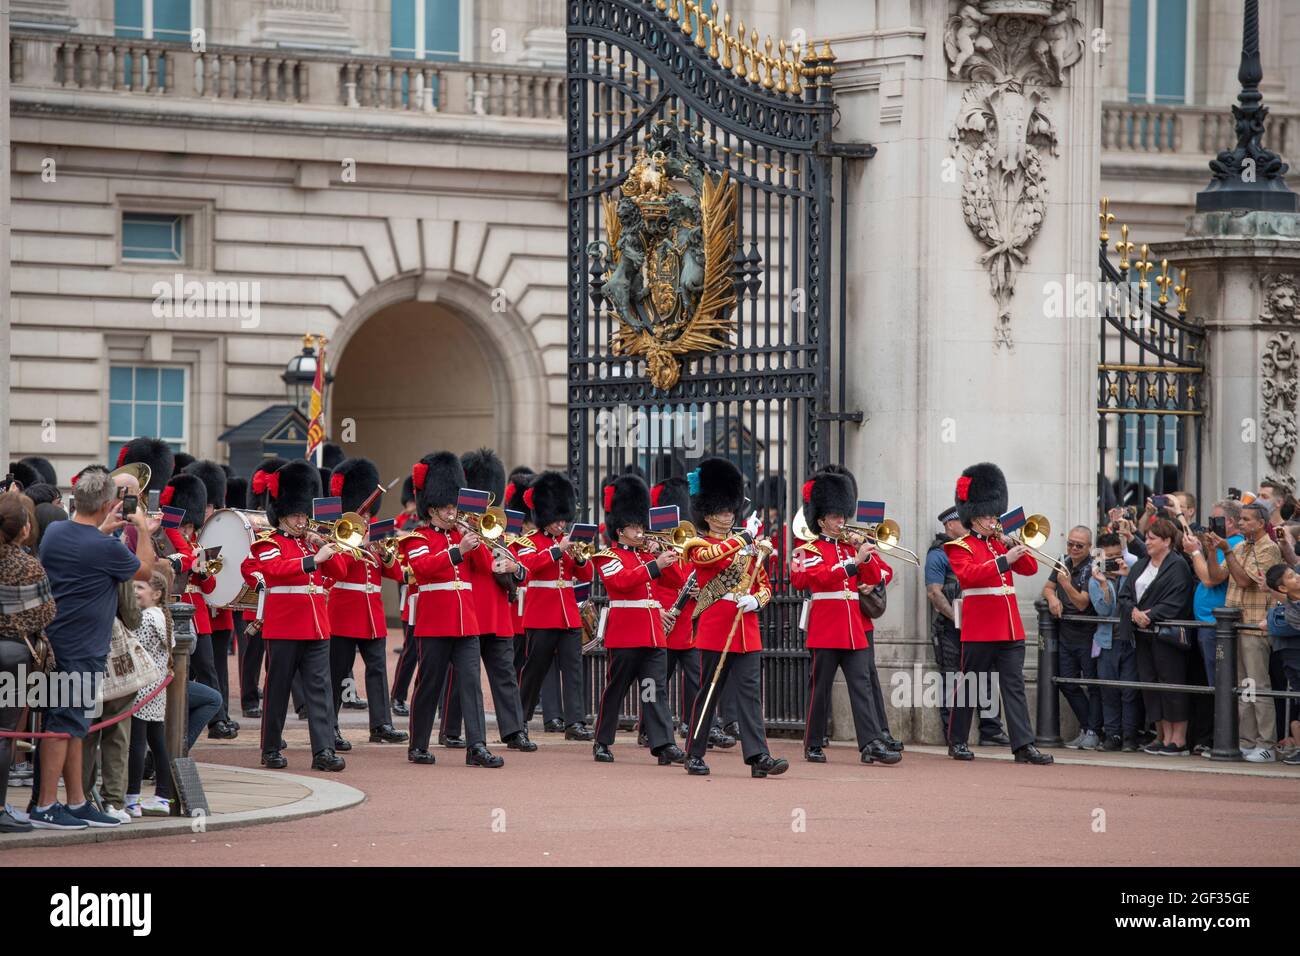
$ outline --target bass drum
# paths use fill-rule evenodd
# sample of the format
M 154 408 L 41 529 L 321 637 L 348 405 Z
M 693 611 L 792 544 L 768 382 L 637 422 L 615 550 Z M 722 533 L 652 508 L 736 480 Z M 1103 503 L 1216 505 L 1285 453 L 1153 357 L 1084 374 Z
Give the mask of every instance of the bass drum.
M 255 589 L 248 587 L 242 575 L 242 563 L 248 556 L 259 531 L 270 530 L 270 525 L 264 512 L 233 509 L 222 509 L 214 512 L 204 523 L 197 542 L 201 548 L 220 547 L 221 568 L 216 575 L 216 586 L 205 598 L 211 607 L 244 610 L 256 610 L 257 596 Z

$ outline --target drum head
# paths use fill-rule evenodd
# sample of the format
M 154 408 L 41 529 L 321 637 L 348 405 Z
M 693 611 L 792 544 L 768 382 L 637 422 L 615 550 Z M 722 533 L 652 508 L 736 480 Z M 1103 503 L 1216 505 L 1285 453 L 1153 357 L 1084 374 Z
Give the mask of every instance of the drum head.
M 258 530 L 268 526 L 264 515 L 259 512 L 224 509 L 214 512 L 204 524 L 199 535 L 199 543 L 202 548 L 221 547 L 222 568 L 216 576 L 216 586 L 205 598 L 212 607 L 228 607 L 240 597 L 246 586 L 241 570 L 242 563 L 249 555 Z

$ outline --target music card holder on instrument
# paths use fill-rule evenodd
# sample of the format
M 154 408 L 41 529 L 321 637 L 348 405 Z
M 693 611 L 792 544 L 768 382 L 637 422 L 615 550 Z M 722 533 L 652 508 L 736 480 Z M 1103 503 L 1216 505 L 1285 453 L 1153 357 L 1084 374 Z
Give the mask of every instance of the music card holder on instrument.
M 597 525 L 586 523 L 575 523 L 570 530 L 569 535 L 570 540 L 574 542 L 589 544 L 595 542 L 599 530 Z
M 649 526 L 648 531 L 653 533 L 669 531 L 677 527 L 680 523 L 680 508 L 676 505 L 660 506 L 651 508 L 649 514 Z
M 342 517 L 343 511 L 341 497 L 325 497 L 312 499 L 312 519 L 317 522 L 324 523 L 331 523 Z

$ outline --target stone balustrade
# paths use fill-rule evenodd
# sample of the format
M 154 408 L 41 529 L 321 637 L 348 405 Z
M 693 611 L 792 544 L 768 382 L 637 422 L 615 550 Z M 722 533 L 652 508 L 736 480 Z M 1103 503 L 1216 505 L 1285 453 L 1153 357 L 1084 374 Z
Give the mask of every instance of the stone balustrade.
M 15 31 L 11 36 L 11 79 L 16 100 L 26 88 L 122 93 L 185 99 L 246 101 L 343 107 L 353 109 L 496 116 L 556 120 L 563 118 L 565 75 L 557 70 L 455 62 L 406 60 L 343 54 L 243 47 L 214 47 L 195 52 L 188 45 L 116 37 Z
M 1211 107 L 1174 105 L 1113 103 L 1102 104 L 1102 150 L 1158 156 L 1185 157 L 1203 161 L 1236 143 L 1234 120 L 1230 111 L 1221 106 Z M 1300 146 L 1300 113 L 1271 110 L 1265 137 L 1265 146 L 1285 157 L 1293 155 Z

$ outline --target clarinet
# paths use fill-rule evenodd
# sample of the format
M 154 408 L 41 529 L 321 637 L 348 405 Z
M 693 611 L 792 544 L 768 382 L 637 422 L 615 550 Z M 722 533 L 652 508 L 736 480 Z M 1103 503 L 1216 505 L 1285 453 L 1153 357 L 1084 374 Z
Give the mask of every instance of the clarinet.
M 672 606 L 672 610 L 679 613 L 684 607 L 690 598 L 690 593 L 695 584 L 697 576 L 697 570 L 692 570 Z

